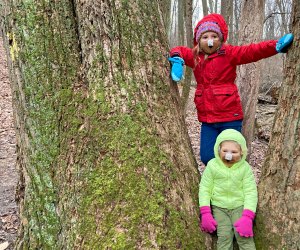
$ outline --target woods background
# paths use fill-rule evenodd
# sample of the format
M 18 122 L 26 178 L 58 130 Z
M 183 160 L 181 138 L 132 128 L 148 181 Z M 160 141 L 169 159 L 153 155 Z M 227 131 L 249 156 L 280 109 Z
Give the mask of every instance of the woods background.
M 249 110 L 244 127 L 251 128 L 247 135 L 248 142 L 253 141 L 257 99 L 278 104 L 274 125 L 267 155 L 259 185 L 260 201 L 255 238 L 258 249 L 295 249 L 299 248 L 299 118 L 299 10 L 299 1 L 225 1 L 202 1 L 202 13 L 199 7 L 200 2 L 184 1 L 64 1 L 4 1 L 0 2 L 1 30 L 8 57 L 16 133 L 17 164 L 20 176 L 17 191 L 17 199 L 20 210 L 19 236 L 15 244 L 16 249 L 213 249 L 215 243 L 198 229 L 198 207 L 197 195 L 200 170 L 193 155 L 184 119 L 188 98 L 193 81 L 191 73 L 187 71 L 183 87 L 175 85 L 169 80 L 169 67 L 166 58 L 169 48 L 178 45 L 191 45 L 191 27 L 204 14 L 214 12 L 222 13 L 226 17 L 230 31 L 230 43 L 237 44 L 268 39 L 276 39 L 291 30 L 296 38 L 293 46 L 287 56 L 282 55 L 241 69 L 240 74 L 242 81 L 249 83 L 252 104 L 244 104 L 244 108 Z M 245 89 L 240 83 L 241 96 Z M 260 98 L 258 88 L 264 95 Z

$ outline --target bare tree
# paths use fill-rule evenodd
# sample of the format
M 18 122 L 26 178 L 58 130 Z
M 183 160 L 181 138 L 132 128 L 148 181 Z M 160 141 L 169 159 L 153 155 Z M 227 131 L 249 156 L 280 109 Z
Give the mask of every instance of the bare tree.
M 259 185 L 259 203 L 258 214 L 256 222 L 256 243 L 259 249 L 299 249 L 300 245 L 300 240 L 299 236 L 300 226 L 299 222 L 300 214 L 299 205 L 300 207 L 300 151 L 299 144 L 300 126 L 299 122 L 300 118 L 300 70 L 299 66 L 300 62 L 300 48 L 299 44 L 300 28 L 300 22 L 299 18 L 300 12 L 300 2 L 298 0 L 293 2 L 293 13 L 292 30 L 296 39 L 292 47 L 288 52 L 284 81 L 281 88 L 277 112 L 274 121 L 272 134 L 262 174 Z
M 186 0 L 182 2 L 186 3 L 185 4 L 185 16 L 184 20 L 185 20 L 186 41 L 187 41 L 186 45 L 189 47 L 193 47 L 193 29 L 192 25 L 193 5 L 193 0 Z M 185 76 L 182 93 L 181 101 L 183 110 L 185 110 L 188 102 L 189 95 L 192 79 L 192 71 L 189 67 L 185 67 Z
M 178 31 L 177 29 L 178 35 L 178 39 L 177 44 L 180 45 L 184 45 L 185 43 L 186 38 L 185 33 L 185 2 L 184 0 L 178 1 L 180 0 L 176 0 L 177 2 L 177 7 L 178 5 L 177 12 L 177 19 Z
M 265 37 L 268 39 L 275 39 L 275 17 L 274 13 L 276 12 L 276 6 L 275 2 L 267 3 L 267 1 L 265 5 L 266 7 L 266 16 L 264 21 L 265 25 L 264 30 L 265 28 L 264 34 L 265 32 Z
M 170 19 L 171 7 L 171 0 L 161 0 L 160 3 L 161 8 L 162 12 L 163 20 L 164 18 L 165 29 L 168 30 L 170 29 L 170 21 L 171 17 Z
M 279 37 L 289 32 L 291 23 L 290 24 L 291 16 L 291 12 L 292 0 L 277 0 L 275 1 L 271 0 L 267 0 L 266 3 L 266 9 L 267 7 L 266 16 L 264 22 L 266 25 L 265 29 L 266 29 L 271 25 L 271 28 L 274 24 L 274 37 L 278 38 Z M 266 31 L 267 34 L 267 29 Z
M 244 113 L 243 129 L 243 133 L 245 136 L 247 141 L 247 145 L 249 149 L 249 156 L 251 152 L 251 143 L 254 137 L 254 127 L 256 108 L 259 87 L 260 79 L 260 62 L 256 62 L 248 65 L 244 65 L 240 66 L 239 71 L 239 75 L 237 83 L 239 87 L 240 91 L 242 104 Z M 247 1 L 245 0 L 242 5 L 241 24 L 240 28 L 239 41 L 241 43 L 257 42 L 261 40 L 263 31 L 264 9 L 264 0 Z M 252 13 L 256 13 L 255 15 Z
M 228 27 L 228 43 L 232 43 L 233 37 L 233 31 L 234 33 L 233 26 L 233 0 L 229 1 L 221 1 L 221 16 L 222 14 L 224 18 L 227 23 Z
M 233 29 L 232 34 L 232 38 L 231 43 L 235 45 L 237 45 L 239 41 L 238 38 L 240 37 L 238 36 L 239 30 L 240 19 L 241 11 L 241 7 L 242 1 L 240 0 L 234 0 L 234 5 L 233 10 L 234 14 L 233 15 L 233 23 L 232 25 Z
M 208 15 L 208 11 L 207 0 L 202 0 L 202 2 L 203 16 L 204 16 Z

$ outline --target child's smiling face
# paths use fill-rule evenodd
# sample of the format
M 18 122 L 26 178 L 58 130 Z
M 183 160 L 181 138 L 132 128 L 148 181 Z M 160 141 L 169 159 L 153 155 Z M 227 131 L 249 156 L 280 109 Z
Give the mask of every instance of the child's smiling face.
M 199 42 L 200 50 L 201 50 L 206 54 L 212 54 L 220 47 L 221 43 L 221 41 L 217 33 L 210 31 L 208 31 L 201 35 Z
M 220 145 L 219 155 L 224 164 L 228 167 L 230 167 L 235 163 L 241 160 L 242 156 L 242 151 L 240 146 L 237 142 L 233 141 L 223 141 Z

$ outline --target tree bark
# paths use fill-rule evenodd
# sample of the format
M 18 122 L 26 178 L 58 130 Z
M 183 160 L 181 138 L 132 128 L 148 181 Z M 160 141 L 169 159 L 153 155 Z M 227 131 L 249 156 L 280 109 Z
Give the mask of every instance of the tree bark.
M 299 249 L 300 245 L 300 240 L 299 236 L 300 226 L 299 222 L 300 214 L 300 150 L 299 143 L 300 127 L 299 123 L 300 117 L 300 70 L 299 66 L 300 50 L 299 44 L 300 26 L 299 14 L 300 16 L 300 2 L 298 0 L 293 2 L 293 14 L 292 31 L 296 39 L 293 45 L 290 49 L 287 55 L 287 62 L 285 68 L 285 79 L 281 89 L 277 112 L 275 116 L 271 138 L 259 186 L 259 206 L 256 224 L 256 242 L 259 249 Z
M 193 7 L 193 1 L 191 0 L 185 0 L 185 24 L 186 36 L 187 46 L 191 48 L 193 47 L 193 29 L 192 25 Z M 192 78 L 192 69 L 188 67 L 185 67 L 185 75 L 182 92 L 181 101 L 182 107 L 185 115 L 185 111 L 187 106 L 190 90 Z
M 171 17 L 170 19 L 171 9 L 171 0 L 160 0 L 160 4 L 162 12 L 164 22 L 165 30 L 167 30 L 168 31 L 170 27 L 170 21 Z
M 214 8 L 213 1 L 209 1 L 209 11 L 210 13 L 214 13 Z
M 234 0 L 233 3 L 234 1 L 233 13 L 234 11 L 233 26 L 232 24 L 233 30 L 232 39 L 231 43 L 234 45 L 237 45 L 239 41 L 239 35 L 238 37 L 240 21 L 241 11 L 241 4 L 242 4 L 241 0 Z
M 239 87 L 243 109 L 244 114 L 243 127 L 243 133 L 247 141 L 247 146 L 249 151 L 248 156 L 249 157 L 251 153 L 251 144 L 253 140 L 254 136 L 255 115 L 260 81 L 260 73 L 261 67 L 260 62 L 256 62 L 248 65 L 243 65 L 239 68 L 237 84 Z M 257 0 L 253 1 L 244 1 L 242 7 L 242 12 L 241 16 L 242 18 L 240 27 L 239 42 L 241 44 L 246 44 L 252 42 L 257 42 L 261 41 L 263 32 L 264 6 L 264 0 Z M 255 15 L 252 13 L 256 13 Z
M 164 56 L 168 51 L 167 40 L 158 1 L 87 1 L 83 0 L 25 1 L 12 1 L 4 0 L 4 39 L 8 54 L 14 100 L 13 104 L 16 118 L 18 163 L 21 177 L 18 193 L 20 208 L 21 223 L 17 249 L 203 249 L 203 237 L 198 228 L 198 175 L 179 103 L 178 89 L 169 79 L 169 64 Z
M 204 16 L 208 15 L 208 11 L 207 0 L 202 0 L 202 2 L 203 16 Z
M 177 0 L 177 7 L 178 5 L 177 12 L 177 16 L 178 34 L 178 41 L 177 41 L 179 45 L 184 45 L 185 43 L 185 8 L 185 1 L 180 0 L 182 1 Z
M 221 1 L 221 16 L 222 14 L 228 26 L 228 43 L 230 43 L 231 44 L 233 40 L 233 0 L 229 1 Z

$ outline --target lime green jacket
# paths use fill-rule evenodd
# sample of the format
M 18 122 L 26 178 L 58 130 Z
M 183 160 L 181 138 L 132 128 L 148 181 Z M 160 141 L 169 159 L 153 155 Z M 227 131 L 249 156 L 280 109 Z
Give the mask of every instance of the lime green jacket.
M 243 205 L 245 210 L 246 208 L 256 213 L 257 200 L 258 202 L 257 189 L 255 179 L 250 165 L 246 162 L 247 150 L 246 141 L 240 132 L 232 129 L 228 129 L 220 133 L 215 143 L 214 150 L 215 158 L 209 161 L 203 173 L 199 187 L 199 207 L 214 205 L 222 208 L 233 209 Z M 221 142 L 226 140 L 233 140 L 240 144 L 242 149 L 242 159 L 229 168 L 224 164 L 219 156 L 219 146 Z

